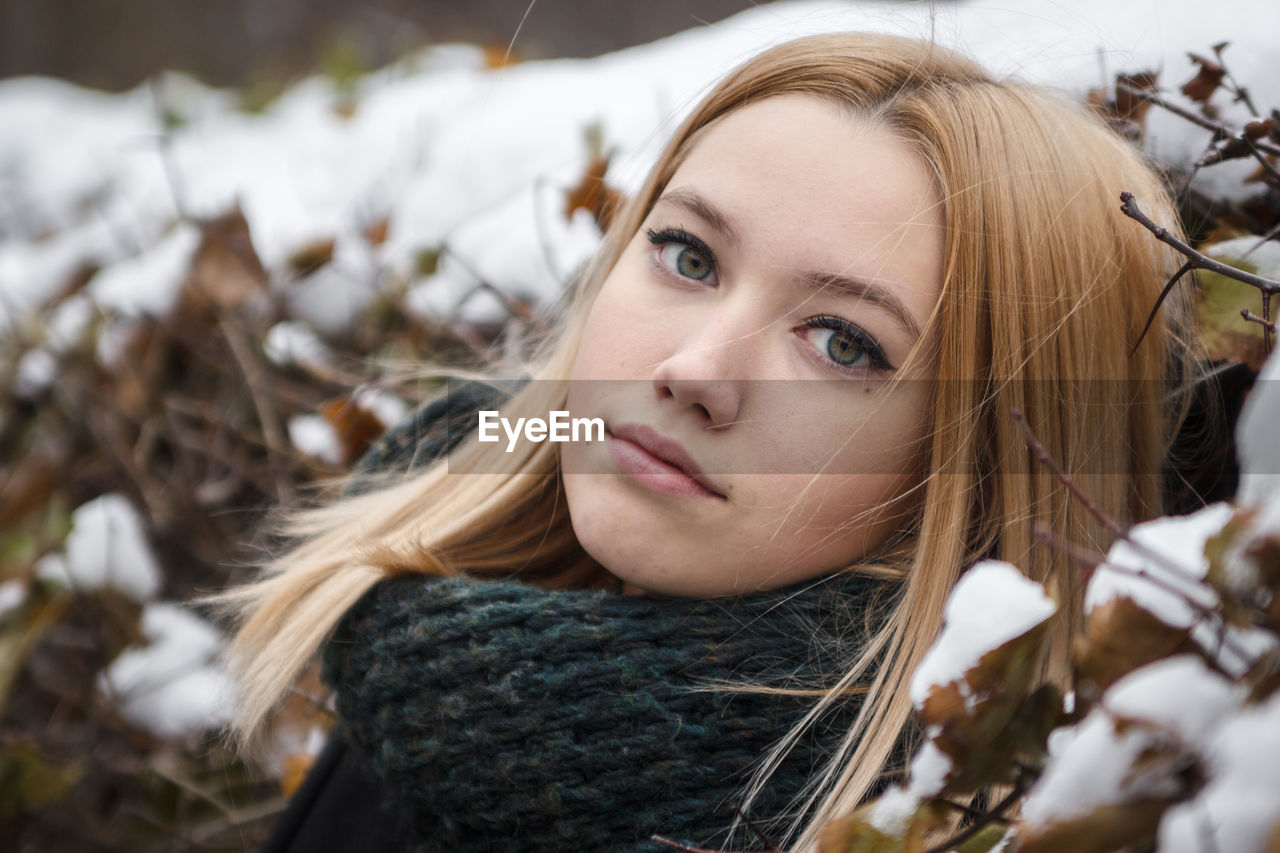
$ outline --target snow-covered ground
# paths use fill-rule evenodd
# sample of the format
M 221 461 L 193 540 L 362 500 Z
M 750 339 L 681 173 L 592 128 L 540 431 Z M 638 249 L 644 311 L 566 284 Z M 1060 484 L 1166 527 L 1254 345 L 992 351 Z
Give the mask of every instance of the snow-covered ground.
M 235 96 L 172 74 L 131 93 L 108 95 L 33 77 L 0 82 L 0 342 L 16 334 L 34 348 L 21 365 L 19 389 L 31 394 L 55 378 L 57 357 L 100 317 L 106 325 L 170 310 L 199 240 L 193 221 L 241 206 L 273 286 L 289 299 L 291 317 L 267 339 L 272 360 L 324 359 L 324 336 L 340 333 L 380 287 L 408 286 L 411 309 L 437 315 L 452 311 L 479 275 L 513 293 L 548 301 L 592 252 L 600 236 L 587 216 L 563 217 L 564 193 L 584 172 L 588 128 L 597 124 L 614 156 L 609 178 L 624 189 L 635 188 L 665 137 L 714 79 L 761 48 L 807 33 L 850 29 L 898 32 L 961 48 L 998 72 L 1082 94 L 1120 72 L 1160 68 L 1164 85 L 1174 88 L 1193 74 L 1185 54 L 1228 39 L 1227 60 L 1261 105 L 1280 104 L 1280 5 L 1270 0 L 1013 0 L 943 4 L 863 2 L 778 2 L 650 44 L 587 60 L 544 61 L 488 70 L 481 50 L 456 44 L 427 50 L 359 81 L 349 117 L 334 108 L 341 95 L 322 77 L 299 82 L 261 113 L 241 112 Z M 122 654 L 101 687 L 120 696 L 129 719 L 170 737 L 216 725 L 225 717 L 224 681 L 211 666 L 223 640 L 193 614 L 158 600 L 161 581 L 135 512 L 121 496 L 107 496 L 78 509 L 64 553 L 47 559 L 41 575 L 84 587 L 111 585 L 148 604 L 142 627 L 152 644 Z M 1172 839 L 1183 823 L 1238 807 L 1249 785 L 1278 784 L 1249 759 L 1252 743 L 1278 768 L 1276 704 L 1245 707 L 1220 676 L 1184 660 L 1116 685 L 1112 712 L 1143 714 L 1170 684 L 1200 684 L 1204 700 L 1192 706 L 1229 724 L 1209 727 L 1197 716 L 1181 734 L 1213 758 L 1214 782 L 1168 817 Z M 1022 623 L 986 623 L 989 632 L 934 658 L 913 694 L 928 686 L 1047 615 L 1047 603 L 1003 577 L 1014 569 L 989 566 L 973 577 L 1024 602 Z M 1118 743 L 1112 727 L 1087 720 L 1053 746 L 1057 770 L 1042 785 L 1072 785 L 1074 762 L 1128 755 L 1146 742 Z M 1101 571 L 1090 590 L 1092 607 L 1121 594 L 1134 596 L 1171 623 L 1192 624 L 1187 603 L 1159 588 L 1144 589 L 1132 577 Z M 1156 155 L 1182 162 L 1205 147 L 1204 133 L 1156 109 L 1148 117 L 1148 141 Z M 1202 544 L 1231 512 L 1219 506 L 1191 520 L 1160 521 L 1143 532 L 1155 547 L 1179 537 Z M 335 240 L 334 262 L 301 279 L 288 271 L 290 255 L 319 240 Z M 1246 477 L 1244 500 L 1262 510 L 1257 525 L 1277 525 L 1274 475 Z M 1273 453 L 1274 419 L 1258 415 L 1244 424 L 1245 453 Z M 100 268 L 80 295 L 46 308 L 74 271 L 88 264 Z M 324 450 L 325 439 L 306 421 L 289 425 L 296 441 Z M 488 317 L 500 310 L 483 292 L 465 304 L 465 316 Z M 448 248 L 431 275 L 416 273 L 419 254 Z M 1110 558 L 1119 564 L 1151 561 L 1121 544 Z M 386 218 L 386 242 L 369 242 L 364 229 Z M 1233 647 L 1255 654 L 1262 649 L 1240 630 Z M 22 593 L 7 583 L 0 591 L 0 611 Z M 947 768 L 929 753 L 933 783 Z M 1236 673 L 1248 660 L 1221 661 L 1224 671 Z M 1275 395 L 1252 405 L 1276 409 Z M 1218 850 L 1245 850 L 1224 839 Z M 1211 170 L 1226 181 L 1240 172 Z M 1162 849 L 1182 849 L 1162 835 Z

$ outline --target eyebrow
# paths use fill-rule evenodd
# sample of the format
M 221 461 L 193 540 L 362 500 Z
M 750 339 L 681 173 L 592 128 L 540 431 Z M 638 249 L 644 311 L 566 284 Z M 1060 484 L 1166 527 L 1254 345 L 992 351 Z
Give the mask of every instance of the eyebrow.
M 884 285 L 877 282 L 830 273 L 805 271 L 799 275 L 799 280 L 811 289 L 819 291 L 835 291 L 840 294 L 857 298 L 882 308 L 892 315 L 914 338 L 921 338 L 922 332 L 919 325 L 900 298 Z M 655 204 L 664 202 L 686 209 L 709 224 L 728 242 L 737 246 L 739 242 L 739 235 L 730 218 L 710 201 L 692 190 L 680 188 L 664 193 Z

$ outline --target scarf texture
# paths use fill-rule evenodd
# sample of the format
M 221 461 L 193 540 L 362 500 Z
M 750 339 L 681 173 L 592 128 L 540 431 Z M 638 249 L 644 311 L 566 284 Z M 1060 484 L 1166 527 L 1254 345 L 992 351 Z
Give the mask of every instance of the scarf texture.
M 813 705 L 817 697 L 716 689 L 725 685 L 812 688 L 827 684 L 845 668 L 869 632 L 885 582 L 843 573 L 801 586 L 741 597 L 701 600 L 630 596 L 598 590 L 546 590 L 515 582 L 409 575 L 379 582 L 346 614 L 324 650 L 324 678 L 335 690 L 342 733 L 368 757 L 413 828 L 420 851 L 669 851 L 649 838 L 654 834 L 708 848 L 764 849 L 766 841 L 748 834 L 728 835 L 743 787 L 763 756 Z M 859 702 L 854 697 L 805 732 L 746 815 L 773 837 L 851 723 Z M 367 459 L 364 470 L 420 465 L 454 443 L 458 413 L 477 409 L 477 396 L 452 394 L 404 424 Z
M 348 613 L 325 651 L 325 679 L 334 687 L 345 732 L 365 753 L 399 799 L 426 850 L 623 851 L 664 849 L 646 840 L 655 834 L 705 846 L 724 846 L 739 792 L 763 754 L 811 708 L 814 698 L 706 689 L 724 683 L 811 687 L 840 668 L 834 653 L 837 636 L 865 637 L 865 612 L 879 583 L 846 575 L 804 589 L 717 600 L 650 599 L 599 591 L 547 591 L 517 583 L 409 577 L 380 582 Z M 750 810 L 753 821 L 772 827 L 820 767 L 853 717 L 855 700 L 800 740 Z M 738 847 L 763 848 L 748 837 Z

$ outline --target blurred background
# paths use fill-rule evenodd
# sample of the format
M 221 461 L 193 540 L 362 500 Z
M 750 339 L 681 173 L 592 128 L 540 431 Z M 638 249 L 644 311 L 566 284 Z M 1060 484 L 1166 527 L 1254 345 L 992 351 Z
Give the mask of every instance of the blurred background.
M 55 76 L 93 87 L 114 90 L 129 89 L 161 70 L 182 70 L 215 87 L 282 86 L 289 80 L 338 61 L 373 69 L 425 44 L 460 41 L 505 47 L 519 29 L 515 51 L 524 58 L 587 57 L 642 43 L 757 6 L 752 0 L 650 0 L 642 3 L 577 0 L 499 0 L 451 0 L 352 2 L 341 0 L 199 0 L 0 0 L 0 77 L 35 74 Z

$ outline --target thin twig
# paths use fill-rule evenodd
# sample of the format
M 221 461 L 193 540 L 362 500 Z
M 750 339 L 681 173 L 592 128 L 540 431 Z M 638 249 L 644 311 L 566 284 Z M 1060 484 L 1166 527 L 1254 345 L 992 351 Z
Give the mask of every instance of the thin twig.
M 242 373 L 267 444 L 275 459 L 292 459 L 292 452 L 278 412 L 273 403 L 265 393 L 266 381 L 260 364 L 256 359 L 248 338 L 232 316 L 220 312 L 217 322 Z M 291 504 L 296 497 L 290 479 L 273 464 L 276 493 L 275 497 Z
M 1280 170 L 1269 160 L 1256 141 L 1244 138 L 1245 143 L 1248 145 L 1251 154 L 1259 163 L 1264 172 L 1270 175 L 1275 182 L 1280 186 Z
M 1032 529 L 1033 537 L 1057 550 L 1086 567 L 1090 573 L 1105 562 L 1105 556 L 1063 538 L 1056 534 L 1045 522 L 1037 522 Z
M 740 807 L 735 805 L 734 810 L 738 817 L 765 847 L 763 853 L 782 853 L 781 848 L 774 842 L 752 821 L 751 821 Z
M 1262 297 L 1262 308 L 1263 312 L 1261 320 L 1268 325 L 1264 327 L 1264 336 L 1265 352 L 1269 356 L 1271 352 L 1271 332 L 1274 331 L 1274 325 L 1271 325 L 1270 300 L 1271 294 L 1267 292 L 1263 292 Z
M 971 818 L 978 819 L 989 818 L 987 813 L 947 798 L 935 798 L 935 801 L 952 809 L 960 812 Z M 998 817 L 990 820 L 989 822 L 1007 825 L 1013 822 L 1007 818 Z
M 1150 89 L 1140 89 L 1121 83 L 1116 88 L 1123 89 L 1134 96 L 1160 107 L 1214 133 L 1217 140 L 1236 138 L 1237 133 L 1225 124 L 1205 117 L 1168 101 Z M 1258 148 L 1267 153 L 1280 156 L 1280 147 L 1266 142 L 1258 142 Z
M 1278 223 L 1261 237 L 1245 252 L 1239 258 L 1240 261 L 1247 259 L 1251 254 L 1267 242 L 1280 234 L 1280 223 Z
M 1031 429 L 1020 409 L 1014 406 L 1010 412 L 1023 434 L 1024 440 L 1038 460 L 1048 468 L 1073 497 L 1079 500 L 1090 514 L 1137 553 L 1187 582 L 1198 585 L 1202 583 L 1201 578 L 1163 554 L 1134 539 L 1127 529 L 1108 516 L 1074 483 L 1047 451 Z M 1185 589 L 1180 589 L 1170 581 L 1141 569 L 1105 562 L 1106 568 L 1119 574 L 1143 579 L 1179 598 L 1201 617 L 1215 624 L 1225 625 L 1225 619 L 1213 609 L 1191 598 Z M 1223 628 L 1222 644 L 1245 659 L 1249 659 L 1248 653 L 1237 645 L 1228 642 Z
M 1118 538 L 1128 539 L 1128 530 L 1104 513 L 1070 478 L 1047 451 L 1031 429 L 1021 409 L 1014 406 L 1009 412 L 1018 425 L 1023 435 L 1024 441 L 1039 461 L 1049 469 L 1070 494 L 1078 500 L 1091 515 Z
M 1276 332 L 1277 328 L 1276 324 L 1259 316 L 1254 314 L 1247 309 L 1242 309 L 1240 313 L 1244 320 L 1262 325 L 1267 331 L 1272 333 Z
M 1189 260 L 1169 279 L 1159 295 L 1151 311 L 1143 328 L 1129 353 L 1131 358 L 1134 354 L 1149 330 L 1163 303 L 1179 280 L 1187 273 L 1195 268 Z
M 1171 234 L 1166 228 L 1155 223 L 1137 206 L 1132 193 L 1125 191 L 1120 196 L 1122 202 L 1121 212 L 1145 227 L 1159 240 L 1170 246 L 1186 257 L 1193 268 L 1212 271 L 1258 288 L 1264 293 L 1280 292 L 1280 281 L 1275 280 L 1237 269 L 1203 254 Z
M 1029 788 L 1035 776 L 1020 771 L 1018 780 L 1008 795 L 973 823 L 945 842 L 930 849 L 925 853 L 947 853 L 977 835 L 989 825 L 1001 819 L 1004 813 L 1017 802 Z
M 1253 102 L 1247 88 L 1239 84 L 1234 77 L 1223 58 L 1222 54 L 1227 45 L 1225 41 L 1213 46 L 1213 50 L 1219 66 L 1222 70 L 1228 84 L 1226 88 L 1233 95 L 1236 102 L 1243 103 L 1253 117 L 1260 117 L 1260 114 Z

